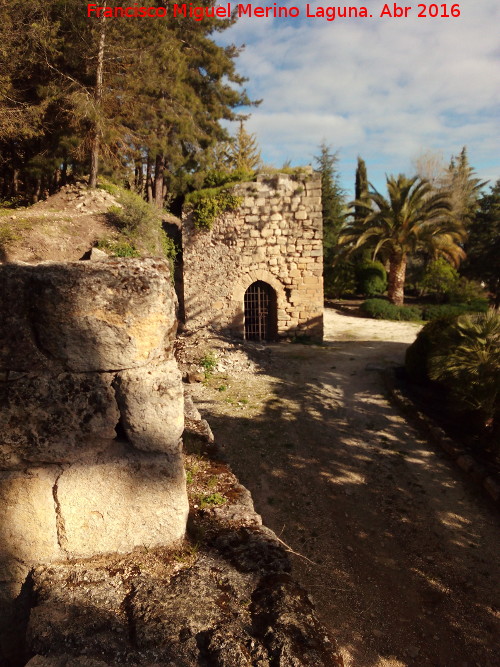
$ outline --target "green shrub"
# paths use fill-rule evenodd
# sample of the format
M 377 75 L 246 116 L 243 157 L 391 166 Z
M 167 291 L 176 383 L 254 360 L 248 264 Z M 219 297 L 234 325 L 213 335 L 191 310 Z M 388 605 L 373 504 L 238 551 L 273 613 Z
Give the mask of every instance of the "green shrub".
M 481 303 L 486 304 L 486 309 L 487 311 L 488 303 L 487 296 L 485 291 L 479 282 L 462 277 L 448 292 L 448 300 L 452 303 L 459 303 L 474 304 Z
M 444 351 L 448 344 L 448 338 L 446 333 L 450 327 L 455 321 L 457 317 L 449 316 L 435 319 L 431 321 L 423 327 L 412 344 L 407 348 L 405 358 L 405 368 L 408 375 L 412 380 L 418 383 L 425 383 L 429 381 L 428 362 L 431 352 L 438 349 Z
M 359 293 L 369 297 L 379 295 L 384 293 L 387 287 L 387 274 L 383 264 L 377 261 L 365 260 L 356 267 L 357 288 Z
M 113 222 L 118 228 L 131 234 L 133 234 L 156 227 L 161 226 L 161 211 L 147 202 L 139 195 L 131 191 L 125 190 L 120 190 L 118 194 L 114 193 L 122 207 L 115 206 L 111 207 L 108 212 Z
M 233 171 L 217 170 L 213 170 L 208 172 L 204 179 L 203 186 L 205 188 L 215 188 L 226 185 L 226 184 L 247 181 L 253 181 L 255 176 L 255 172 L 243 169 L 238 169 Z
M 121 206 L 112 206 L 108 211 L 108 216 L 111 222 L 120 232 L 120 238 L 116 241 L 101 241 L 112 245 L 107 246 L 116 256 L 125 257 L 150 256 L 169 259 L 173 275 L 173 264 L 177 250 L 174 243 L 167 235 L 162 226 L 162 212 L 147 202 L 139 195 L 130 191 L 121 189 L 116 186 L 110 186 L 113 193 Z
M 361 309 L 362 313 L 369 317 L 376 319 L 395 319 L 393 317 L 395 306 L 386 300 L 378 299 L 369 299 L 361 304 Z
M 324 266 L 324 286 L 325 296 L 329 298 L 339 298 L 344 294 L 354 294 L 356 290 L 356 282 L 355 267 L 353 263 L 349 261 L 339 261 L 333 266 Z
M 382 319 L 398 321 L 418 321 L 422 319 L 422 313 L 420 308 L 416 306 L 397 306 L 385 300 L 376 298 L 366 300 L 361 306 L 361 311 L 369 317 L 376 319 Z
M 459 275 L 455 268 L 448 263 L 445 259 L 440 258 L 428 264 L 425 270 L 421 281 L 419 285 L 422 290 L 427 294 L 434 297 L 436 300 L 443 301 L 451 291 L 459 283 Z
M 462 315 L 444 331 L 444 345 L 433 347 L 430 352 L 428 362 L 429 377 L 447 387 L 456 403 L 456 408 L 472 410 L 478 414 L 483 425 L 494 430 L 500 428 L 500 313 L 492 309 L 486 313 Z
M 398 309 L 397 312 L 397 317 L 393 318 L 401 321 L 422 321 L 422 311 L 421 307 L 412 305 L 402 306 L 394 306 Z
M 186 203 L 191 210 L 193 214 L 194 223 L 196 228 L 202 230 L 207 230 L 211 229 L 216 219 L 224 213 L 228 211 L 236 210 L 241 204 L 243 200 L 242 197 L 237 196 L 226 187 L 222 187 L 205 189 L 192 192 L 186 198 Z
M 108 180 L 100 177 L 99 181 L 98 188 L 104 190 L 110 194 L 114 196 L 118 196 L 121 190 L 121 188 L 115 184 Z
M 477 300 L 473 303 L 468 304 L 466 303 L 435 304 L 425 306 L 423 310 L 423 319 L 429 321 L 437 318 L 458 316 L 464 314 L 472 312 L 487 312 L 488 308 L 488 303 L 484 300 Z

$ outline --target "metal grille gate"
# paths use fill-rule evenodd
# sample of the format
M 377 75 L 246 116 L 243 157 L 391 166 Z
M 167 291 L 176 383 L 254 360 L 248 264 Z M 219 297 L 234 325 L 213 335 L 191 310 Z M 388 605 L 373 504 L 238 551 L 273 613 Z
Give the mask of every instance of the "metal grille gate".
M 273 326 L 275 305 L 274 291 L 271 286 L 266 283 L 261 281 L 257 281 L 251 285 L 247 290 L 244 297 L 245 323 L 245 338 L 248 340 L 271 340 L 274 336 Z

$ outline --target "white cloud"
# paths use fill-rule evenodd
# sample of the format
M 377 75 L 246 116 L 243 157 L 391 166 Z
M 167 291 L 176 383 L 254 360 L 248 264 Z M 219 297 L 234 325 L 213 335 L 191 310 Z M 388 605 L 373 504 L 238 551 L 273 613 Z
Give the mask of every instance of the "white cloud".
M 461 0 L 461 18 L 416 18 L 416 2 L 412 18 L 402 19 L 337 19 L 331 22 L 320 19 L 241 19 L 222 39 L 248 44 L 238 63 L 239 71 L 249 77 L 248 89 L 253 98 L 263 98 L 263 104 L 253 112 L 247 127 L 257 134 L 265 159 L 280 164 L 287 158 L 298 164 L 310 162 L 323 138 L 340 152 L 345 185 L 350 189 L 356 156 L 361 154 L 368 163 L 370 178 L 380 185 L 384 173 L 408 169 L 411 158 L 423 148 L 440 149 L 448 157 L 467 144 L 471 161 L 481 172 L 500 174 L 498 133 L 500 56 L 497 33 L 500 16 L 500 3 L 496 0 Z M 366 1 L 375 17 L 384 4 Z M 299 5 L 304 13 L 305 3 L 277 3 L 286 6 Z

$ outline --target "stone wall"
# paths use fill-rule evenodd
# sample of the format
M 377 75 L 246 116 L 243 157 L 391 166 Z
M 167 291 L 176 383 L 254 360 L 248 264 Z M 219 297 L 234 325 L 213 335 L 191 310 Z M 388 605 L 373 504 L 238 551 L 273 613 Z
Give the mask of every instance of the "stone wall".
M 184 305 L 186 329 L 195 329 L 209 326 L 238 336 L 245 336 L 244 295 L 249 286 L 256 281 L 263 281 L 272 287 L 276 295 L 277 307 L 276 317 L 278 337 L 305 335 L 321 341 L 323 329 L 322 228 L 321 177 L 310 170 L 299 176 L 290 176 L 285 174 L 259 175 L 256 181 L 236 185 L 233 192 L 242 197 L 242 204 L 237 211 L 223 215 L 209 231 L 196 230 L 191 215 L 185 216 L 183 227 Z
M 183 393 L 180 373 L 173 358 L 173 342 L 176 332 L 176 300 L 166 262 L 150 260 L 112 260 L 101 262 L 0 265 L 0 607 L 17 596 L 32 565 L 113 552 L 129 553 L 136 547 L 172 546 L 184 537 L 188 507 L 180 440 L 183 429 Z

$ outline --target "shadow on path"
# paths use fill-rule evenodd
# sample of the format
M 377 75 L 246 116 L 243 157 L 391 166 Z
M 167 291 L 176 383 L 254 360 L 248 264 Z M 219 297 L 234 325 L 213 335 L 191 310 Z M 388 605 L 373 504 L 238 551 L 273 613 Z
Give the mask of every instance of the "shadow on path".
M 498 516 L 491 505 L 468 486 L 466 479 L 412 429 L 385 399 L 378 369 L 401 362 L 406 343 L 358 340 L 333 342 L 320 346 L 288 345 L 248 346 L 247 352 L 259 368 L 256 376 L 250 373 L 233 378 L 233 401 L 214 388 L 200 388 L 197 404 L 211 424 L 217 441 L 237 476 L 251 491 L 258 510 L 267 524 L 302 557 L 294 557 L 294 567 L 300 582 L 312 593 L 322 618 L 342 646 L 347 667 L 418 665 L 495 667 L 500 650 L 498 617 L 500 606 L 499 579 Z

